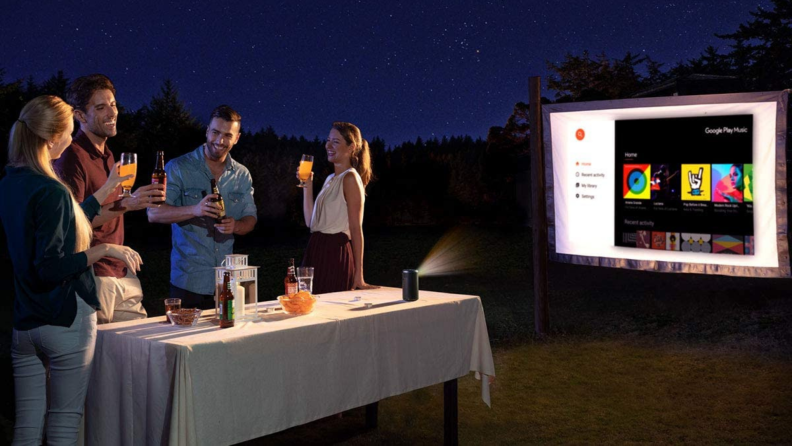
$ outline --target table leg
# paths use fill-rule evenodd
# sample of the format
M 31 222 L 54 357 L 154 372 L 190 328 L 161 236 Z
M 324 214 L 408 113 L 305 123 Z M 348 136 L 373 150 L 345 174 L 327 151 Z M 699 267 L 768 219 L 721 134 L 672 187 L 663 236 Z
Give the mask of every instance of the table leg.
M 454 446 L 458 445 L 458 384 L 457 379 L 444 382 L 444 445 L 449 446 Z
M 366 429 L 376 429 L 378 422 L 378 402 L 374 402 L 365 406 L 366 408 Z

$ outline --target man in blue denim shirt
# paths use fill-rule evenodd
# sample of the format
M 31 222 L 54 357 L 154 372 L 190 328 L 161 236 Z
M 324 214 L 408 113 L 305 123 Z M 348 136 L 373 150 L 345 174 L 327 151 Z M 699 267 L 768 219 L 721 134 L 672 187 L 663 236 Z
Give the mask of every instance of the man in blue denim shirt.
M 220 266 L 226 255 L 233 253 L 234 236 L 247 234 L 255 227 L 257 213 L 253 197 L 252 179 L 248 169 L 230 157 L 229 152 L 239 139 L 241 127 L 241 116 L 230 107 L 224 105 L 216 108 L 212 113 L 206 135 L 208 141 L 194 151 L 174 159 L 166 164 L 167 192 L 165 204 L 158 208 L 149 210 L 148 217 L 150 222 L 172 224 L 171 283 L 170 298 L 182 298 L 182 307 L 214 308 L 215 276 L 214 267 Z M 219 216 L 220 206 L 212 201 L 218 196 L 211 193 L 210 179 L 215 179 L 224 202 L 226 217 L 217 224 L 215 219 Z

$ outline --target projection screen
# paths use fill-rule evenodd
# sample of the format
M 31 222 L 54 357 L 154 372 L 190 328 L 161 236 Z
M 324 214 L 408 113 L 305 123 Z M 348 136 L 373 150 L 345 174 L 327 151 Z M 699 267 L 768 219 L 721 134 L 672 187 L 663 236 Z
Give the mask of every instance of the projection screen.
M 637 99 L 544 105 L 543 112 L 549 247 L 551 261 L 667 272 L 681 272 L 763 277 L 790 277 L 787 231 L 786 146 L 788 93 L 769 92 Z

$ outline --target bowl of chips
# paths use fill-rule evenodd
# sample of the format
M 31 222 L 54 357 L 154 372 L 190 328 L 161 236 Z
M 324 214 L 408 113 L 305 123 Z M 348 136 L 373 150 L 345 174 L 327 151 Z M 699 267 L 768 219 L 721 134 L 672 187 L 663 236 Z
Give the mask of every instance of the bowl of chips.
M 195 326 L 203 310 L 196 308 L 181 308 L 176 310 L 166 312 L 173 326 Z
M 283 308 L 285 313 L 289 314 L 300 315 L 308 314 L 312 312 L 314 305 L 316 301 L 316 297 L 307 291 L 302 291 L 289 295 L 282 295 L 277 298 Z

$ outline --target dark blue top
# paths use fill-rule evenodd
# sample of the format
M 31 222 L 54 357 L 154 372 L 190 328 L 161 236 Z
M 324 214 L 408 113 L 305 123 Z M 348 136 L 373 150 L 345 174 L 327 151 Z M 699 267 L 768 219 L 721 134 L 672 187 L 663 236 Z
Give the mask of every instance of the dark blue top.
M 79 295 L 87 303 L 96 309 L 100 307 L 96 292 L 93 270 L 87 264 L 87 255 L 83 252 L 75 253 L 75 216 L 70 194 L 64 185 L 29 168 L 6 166 L 6 175 L 0 182 L 0 220 L 4 226 L 13 267 L 16 296 L 14 303 L 14 329 L 27 330 L 45 325 L 70 326 L 74 320 L 77 308 L 75 296 Z M 99 202 L 92 196 L 80 205 L 90 221 L 100 210 Z

